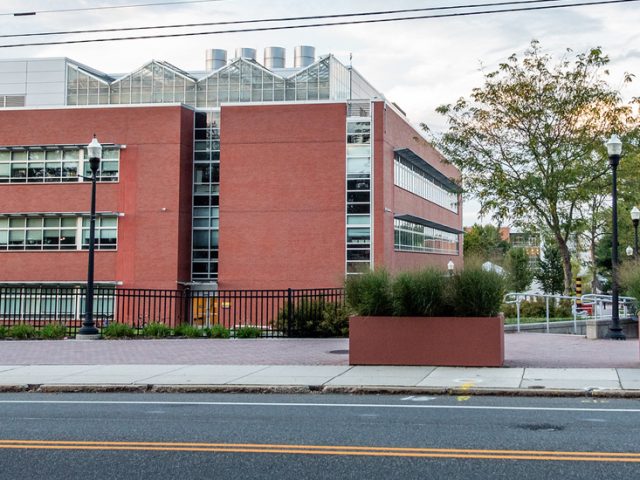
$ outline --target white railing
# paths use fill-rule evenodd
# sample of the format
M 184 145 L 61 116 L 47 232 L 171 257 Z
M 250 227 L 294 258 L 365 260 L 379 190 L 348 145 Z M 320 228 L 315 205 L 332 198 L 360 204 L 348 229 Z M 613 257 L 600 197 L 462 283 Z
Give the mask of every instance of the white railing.
M 564 299 L 570 300 L 572 304 L 573 334 L 577 334 L 577 328 L 578 316 L 582 320 L 592 319 L 590 318 L 605 320 L 611 318 L 611 313 L 606 314 L 606 305 L 612 304 L 611 295 L 603 295 L 589 294 L 578 297 L 574 296 L 556 295 L 533 294 L 514 292 L 510 292 L 505 295 L 503 303 L 516 305 L 516 327 L 519 333 L 521 330 L 521 322 L 520 307 L 522 302 L 534 298 L 542 298 L 545 302 L 545 308 L 546 332 L 549 333 L 550 329 L 550 300 L 558 301 Z M 619 307 L 622 311 L 621 318 L 629 317 L 630 311 L 635 311 L 635 298 L 631 297 L 619 297 Z M 581 299 L 581 307 L 579 310 L 578 303 Z M 587 312 L 591 310 L 591 315 Z M 588 310 L 587 306 L 591 306 Z

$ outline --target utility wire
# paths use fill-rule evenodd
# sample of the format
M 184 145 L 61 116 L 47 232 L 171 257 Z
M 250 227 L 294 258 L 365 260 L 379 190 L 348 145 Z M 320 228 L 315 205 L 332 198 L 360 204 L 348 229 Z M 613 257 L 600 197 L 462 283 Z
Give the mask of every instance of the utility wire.
M 352 20 L 348 21 L 325 23 L 314 23 L 299 25 L 288 25 L 225 30 L 204 32 L 194 32 L 163 34 L 136 36 L 73 40 L 27 43 L 0 45 L 0 48 L 9 48 L 31 46 L 44 46 L 68 44 L 76 44 L 131 40 L 186 37 L 195 36 L 224 34 L 229 33 L 241 33 L 269 31 L 336 26 L 403 21 L 409 20 L 464 17 L 500 13 L 508 13 L 545 10 L 563 8 L 625 3 L 636 2 L 640 0 L 598 0 L 600 1 L 581 2 L 569 4 L 533 6 L 515 9 L 501 9 L 454 13 L 378 19 Z
M 184 4 L 207 3 L 217 1 L 223 1 L 221 0 L 187 0 L 183 1 L 174 1 L 159 3 L 153 3 L 135 4 L 111 6 L 103 6 L 67 9 L 45 10 L 34 11 L 14 12 L 0 13 L 0 16 L 32 16 L 37 14 L 50 13 L 64 13 L 86 11 L 90 11 L 114 9 L 133 8 L 141 7 L 158 6 Z
M 463 5 L 432 7 L 383 11 L 352 13 L 311 16 L 256 19 L 232 21 L 225 21 L 198 23 L 147 26 L 137 27 L 126 27 L 102 29 L 79 30 L 13 34 L 0 35 L 0 38 L 7 38 L 41 36 L 94 33 L 118 32 L 127 31 L 158 29 L 177 28 L 187 28 L 207 26 L 259 23 L 312 20 L 366 16 L 387 15 L 403 13 L 413 13 L 431 11 L 454 10 L 461 9 L 502 6 L 532 4 L 555 3 L 564 0 L 521 0 L 492 3 L 485 3 L 469 5 Z

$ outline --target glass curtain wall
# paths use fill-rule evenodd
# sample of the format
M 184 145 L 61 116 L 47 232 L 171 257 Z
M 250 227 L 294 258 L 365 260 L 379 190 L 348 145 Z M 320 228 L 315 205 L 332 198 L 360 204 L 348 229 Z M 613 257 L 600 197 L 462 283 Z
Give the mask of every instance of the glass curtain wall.
M 93 105 L 110 104 L 109 91 L 109 82 L 87 73 L 70 64 L 67 64 L 67 105 Z
M 360 102 L 356 104 L 349 104 L 346 126 L 346 227 L 346 274 L 354 274 L 361 273 L 370 269 L 372 264 L 372 180 L 372 121 L 370 115 L 370 102 Z
M 170 103 L 182 103 L 201 109 L 218 108 L 221 103 L 337 100 L 345 100 L 350 98 L 365 99 L 381 95 L 355 71 L 350 69 L 329 55 L 286 79 L 270 71 L 253 60 L 239 59 L 219 70 L 199 80 L 190 74 L 166 62 L 152 61 L 136 71 L 114 81 L 89 74 L 70 62 L 67 67 L 67 105 Z
M 110 88 L 111 104 L 160 103 L 184 103 L 190 105 L 195 105 L 196 80 L 191 76 L 164 62 L 153 61 L 136 71 L 112 83 Z
M 399 219 L 395 219 L 394 224 L 394 246 L 395 250 L 400 251 L 430 253 L 452 254 L 457 255 L 459 252 L 459 235 L 438 229 Z
M 220 158 L 220 111 L 195 112 L 194 147 L 193 210 L 192 239 L 192 280 L 208 282 L 218 280 L 218 262 L 219 212 Z

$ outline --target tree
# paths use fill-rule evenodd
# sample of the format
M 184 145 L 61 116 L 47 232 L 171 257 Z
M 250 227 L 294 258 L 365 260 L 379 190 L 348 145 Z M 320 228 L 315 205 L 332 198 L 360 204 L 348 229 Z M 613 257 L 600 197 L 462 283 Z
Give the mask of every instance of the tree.
M 508 252 L 506 261 L 507 281 L 507 286 L 511 291 L 520 292 L 526 291 L 529 287 L 533 279 L 533 274 L 529 266 L 529 260 L 526 251 L 522 248 L 511 248 Z
M 476 224 L 465 232 L 463 249 L 465 258 L 478 258 L 483 261 L 489 261 L 496 262 L 503 258 L 506 252 L 509 248 L 509 243 L 501 238 L 499 228 L 492 225 L 488 225 L 484 226 Z
M 543 258 L 538 260 L 538 267 L 533 276 L 540 282 L 542 289 L 545 294 L 562 294 L 564 287 L 564 277 L 562 261 L 558 247 L 553 245 L 543 247 Z
M 538 41 L 533 41 L 521 60 L 515 53 L 496 70 L 485 74 L 484 86 L 473 89 L 470 100 L 461 98 L 453 105 L 443 105 L 437 109 L 448 120 L 448 130 L 434 141 L 447 158 L 462 171 L 466 190 L 475 194 L 480 201 L 482 214 L 492 213 L 497 220 L 511 219 L 515 225 L 527 228 L 542 227 L 549 230 L 559 250 L 563 262 L 564 290 L 568 294 L 572 289 L 571 256 L 568 245 L 569 238 L 581 229 L 576 215 L 578 207 L 588 201 L 593 193 L 592 186 L 608 172 L 603 142 L 613 131 L 624 136 L 637 122 L 630 105 L 623 103 L 619 93 L 605 82 L 607 58 L 598 47 L 569 59 L 570 51 L 554 65 L 550 56 L 543 53 Z M 630 81 L 632 76 L 627 74 L 624 81 Z

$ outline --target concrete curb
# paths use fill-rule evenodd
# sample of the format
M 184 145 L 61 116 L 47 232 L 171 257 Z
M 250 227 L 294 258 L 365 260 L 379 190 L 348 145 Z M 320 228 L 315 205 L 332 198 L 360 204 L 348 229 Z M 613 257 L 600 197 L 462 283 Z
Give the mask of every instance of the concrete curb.
M 426 387 L 407 387 L 359 386 L 283 385 L 237 385 L 149 384 L 54 384 L 16 384 L 14 385 L 0 385 L 0 393 L 19 393 L 23 392 L 42 393 L 232 393 L 255 394 L 307 394 L 398 395 L 425 395 L 539 397 L 582 397 L 605 398 L 640 398 L 640 390 L 605 389 L 601 390 L 566 389 L 551 388 L 547 389 L 496 388 Z

